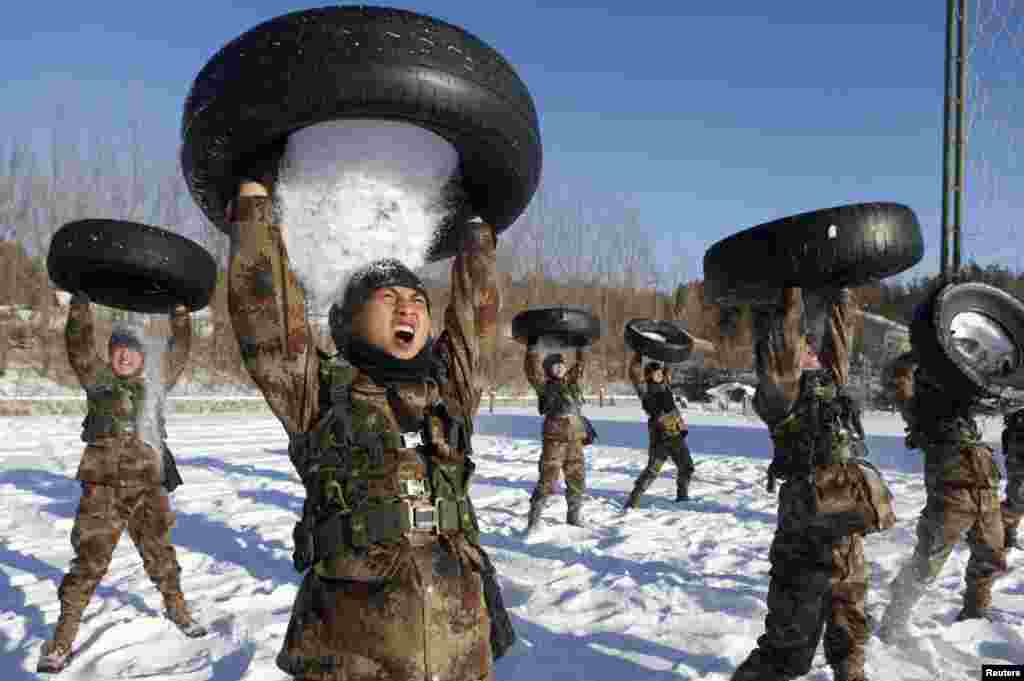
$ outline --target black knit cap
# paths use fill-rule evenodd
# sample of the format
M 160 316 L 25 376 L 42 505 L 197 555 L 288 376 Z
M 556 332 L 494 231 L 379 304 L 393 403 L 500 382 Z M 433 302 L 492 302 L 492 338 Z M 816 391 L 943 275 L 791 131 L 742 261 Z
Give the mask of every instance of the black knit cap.
M 126 326 L 117 326 L 113 329 L 108 346 L 111 349 L 118 346 L 125 347 L 135 350 L 141 353 L 145 352 L 139 333 L 136 329 Z
M 428 312 L 430 305 L 429 295 L 422 281 L 416 274 L 397 259 L 388 258 L 372 262 L 354 272 L 346 287 L 341 304 L 335 303 L 331 306 L 329 313 L 329 324 L 332 337 L 339 350 L 344 346 L 344 339 L 348 337 L 349 326 L 362 305 L 368 300 L 375 290 L 386 287 L 398 286 L 413 289 L 420 293 L 427 299 Z
M 560 363 L 564 364 L 564 359 L 562 354 L 554 353 L 547 356 L 542 363 L 543 368 L 546 373 L 550 375 L 552 370 L 555 365 Z
M 650 379 L 656 371 L 663 369 L 663 365 L 658 362 L 651 362 L 644 367 L 644 369 L 646 378 Z

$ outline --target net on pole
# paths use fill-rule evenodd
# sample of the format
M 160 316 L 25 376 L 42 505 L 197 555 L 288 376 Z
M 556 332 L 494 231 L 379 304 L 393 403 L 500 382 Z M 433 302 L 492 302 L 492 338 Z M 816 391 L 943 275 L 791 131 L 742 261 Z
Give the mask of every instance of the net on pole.
M 967 29 L 966 145 L 962 229 L 962 263 L 977 260 L 981 265 L 998 264 L 1020 271 L 1024 265 L 1024 223 L 1024 169 L 1020 157 L 1024 140 L 1024 0 L 967 0 Z

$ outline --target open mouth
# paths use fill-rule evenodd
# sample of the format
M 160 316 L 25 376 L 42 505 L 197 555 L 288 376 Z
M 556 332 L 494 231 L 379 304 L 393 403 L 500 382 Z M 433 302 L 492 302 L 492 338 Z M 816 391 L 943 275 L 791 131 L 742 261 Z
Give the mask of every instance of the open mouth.
M 415 337 L 415 329 L 412 325 L 406 324 L 400 324 L 396 326 L 394 336 L 397 342 L 403 346 L 410 344 Z

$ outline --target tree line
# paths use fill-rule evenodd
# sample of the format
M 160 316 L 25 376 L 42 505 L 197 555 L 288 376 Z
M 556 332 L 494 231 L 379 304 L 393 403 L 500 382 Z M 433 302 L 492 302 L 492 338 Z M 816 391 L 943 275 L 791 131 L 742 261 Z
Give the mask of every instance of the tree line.
M 208 311 L 209 334 L 196 337 L 191 365 L 194 380 L 249 384 L 230 325 L 224 274 L 228 255 L 228 239 L 209 222 L 193 202 L 175 160 L 152 160 L 145 155 L 139 125 L 131 124 L 122 137 L 88 137 L 55 127 L 44 153 L 19 140 L 0 147 L 0 311 L 0 370 L 6 368 L 11 352 L 19 351 L 40 373 L 62 384 L 76 384 L 66 361 L 54 289 L 46 274 L 45 257 L 52 234 L 70 220 L 99 217 L 149 223 L 177 232 L 204 245 L 222 268 Z M 525 213 L 499 242 L 498 257 L 503 299 L 499 336 L 484 347 L 484 374 L 487 386 L 503 391 L 527 389 L 522 370 L 522 347 L 507 335 L 514 314 L 534 306 L 562 304 L 587 307 L 602 320 L 605 333 L 594 345 L 590 387 L 625 382 L 629 354 L 621 333 L 628 319 L 641 317 L 679 320 L 695 336 L 714 341 L 724 327 L 736 334 L 736 342 L 704 358 L 707 368 L 750 368 L 752 359 L 752 314 L 748 307 L 722 309 L 703 300 L 703 281 L 684 272 L 681 255 L 675 263 L 654 257 L 659 246 L 641 223 L 639 212 L 627 196 L 587 195 L 586 188 L 545 179 Z M 854 295 L 867 310 L 908 325 L 915 306 L 936 283 L 932 275 L 903 282 L 880 282 L 858 288 Z M 1024 275 L 999 266 L 982 267 L 972 262 L 964 268 L 968 279 L 989 283 L 1024 298 Z M 445 309 L 448 261 L 423 268 L 435 311 Z M 30 321 L 16 319 L 10 306 L 26 306 L 35 311 Z M 101 319 L 99 333 L 105 333 L 107 321 Z M 320 340 L 330 349 L 329 339 L 322 334 Z

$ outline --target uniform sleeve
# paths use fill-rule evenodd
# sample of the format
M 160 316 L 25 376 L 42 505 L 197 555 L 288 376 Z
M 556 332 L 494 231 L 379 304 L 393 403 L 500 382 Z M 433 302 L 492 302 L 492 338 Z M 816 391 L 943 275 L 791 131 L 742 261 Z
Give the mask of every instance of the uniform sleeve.
M 535 347 L 528 346 L 524 358 L 524 372 L 528 381 L 537 393 L 539 395 L 543 393 L 546 382 L 546 377 L 544 373 L 541 354 Z
M 162 374 L 166 390 L 170 391 L 178 381 L 188 360 L 191 348 L 192 332 L 191 316 L 187 309 L 182 307 L 177 309 L 171 313 L 170 320 L 172 331 L 172 338 L 170 346 L 164 357 L 164 365 Z
M 827 297 L 827 317 L 820 359 L 823 367 L 830 370 L 837 385 L 847 385 L 849 378 L 849 367 L 852 344 L 854 334 L 855 306 L 851 293 L 846 288 L 829 293 Z
M 590 356 L 590 352 L 588 347 L 585 346 L 576 348 L 576 360 L 573 366 L 567 373 L 566 378 L 567 382 L 575 384 L 578 386 L 584 381 L 586 375 L 586 371 Z
M 500 304 L 500 296 L 496 266 L 496 235 L 492 226 L 482 222 L 471 222 L 466 224 L 462 245 L 452 263 L 449 304 L 445 312 L 444 336 L 448 359 L 447 401 L 460 405 L 464 418 L 471 422 L 479 407 L 482 391 L 477 384 L 482 339 L 495 334 Z
M 102 366 L 103 362 L 96 352 L 94 322 L 92 307 L 90 303 L 72 299 L 69 308 L 68 317 L 65 327 L 66 348 L 70 365 L 83 386 L 91 385 L 94 381 L 97 370 Z
M 643 375 L 643 358 L 640 352 L 634 352 L 631 358 L 628 368 L 629 379 L 638 395 L 642 397 L 646 392 L 646 382 Z
M 273 221 L 273 206 L 269 196 L 238 197 L 231 237 L 231 255 L 228 274 L 230 315 L 242 358 L 250 375 L 262 392 L 272 411 L 290 434 L 304 432 L 311 427 L 318 407 L 319 360 L 305 313 L 305 296 L 289 265 L 279 226 Z
M 780 306 L 755 306 L 753 310 L 754 316 L 754 359 L 759 382 L 754 401 L 755 409 L 770 427 L 786 416 L 799 394 L 800 361 L 803 339 L 801 331 L 801 320 L 803 313 L 803 300 L 801 288 L 793 287 L 782 288 Z

